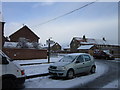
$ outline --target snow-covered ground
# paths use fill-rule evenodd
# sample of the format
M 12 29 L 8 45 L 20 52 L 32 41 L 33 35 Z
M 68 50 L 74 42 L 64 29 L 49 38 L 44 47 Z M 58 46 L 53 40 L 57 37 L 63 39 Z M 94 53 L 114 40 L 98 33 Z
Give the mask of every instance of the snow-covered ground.
M 109 69 L 104 65 L 102 65 L 102 68 L 100 63 L 96 63 L 97 65 L 97 69 L 95 74 L 93 74 L 77 77 L 76 78 L 69 80 L 65 80 L 59 79 L 59 80 L 48 78 L 51 76 L 40 77 L 32 79 L 30 79 L 26 80 L 25 85 L 26 88 L 69 88 L 73 87 L 77 85 L 82 85 L 92 80 L 93 80 L 101 75 L 105 72 L 107 71 L 105 70 Z M 41 70 L 40 68 L 39 70 Z
M 29 65 L 21 66 L 25 71 L 25 72 L 27 76 L 32 75 L 40 74 L 47 73 L 48 73 L 48 69 L 49 65 L 53 64 L 51 63 L 49 64 L 45 63 L 47 64 L 43 64 Z M 24 64 L 37 63 L 41 63 L 48 62 L 48 60 L 46 59 L 36 59 L 32 60 L 19 60 L 13 61 L 20 64 Z M 55 58 L 51 58 L 50 61 L 52 62 L 56 62 L 62 58 L 63 57 L 53 57 Z
M 16 62 L 20 64 L 26 64 L 37 63 L 41 63 L 48 62 L 48 59 L 35 59 L 31 60 L 17 60 L 13 61 Z M 50 58 L 50 62 L 55 62 L 61 59 L 63 56 L 58 56 Z
M 108 69 L 104 64 L 98 63 L 96 62 L 97 67 L 96 69 L 96 73 L 94 74 L 87 75 L 74 78 L 75 79 L 68 80 L 64 80 L 60 79 L 56 80 L 57 79 L 48 78 L 51 76 L 37 77 L 39 78 L 28 79 L 26 80 L 25 85 L 26 88 L 69 88 L 73 87 L 77 85 L 82 85 L 90 81 L 95 79 L 96 78 L 100 76 Z M 22 66 L 25 70 L 26 75 L 30 75 L 39 74 L 46 73 L 48 72 L 48 68 L 50 64 L 38 64 L 40 65 L 36 64 L 38 65 L 32 65 Z M 47 58 L 46 60 L 40 59 L 42 60 L 26 60 L 22 61 L 18 60 L 14 62 L 16 62 L 20 64 L 31 63 L 36 63 L 47 62 Z M 51 58 L 51 61 L 54 62 L 58 61 L 61 57 L 57 57 L 55 58 Z
M 120 62 L 120 58 L 115 58 L 115 60 L 110 60 L 108 61 L 115 62 Z
M 25 83 L 25 88 L 71 88 L 78 85 L 82 85 L 89 82 L 90 81 L 91 81 L 105 73 L 108 68 L 106 65 L 96 62 L 96 67 L 97 65 L 96 72 L 95 74 L 91 74 L 83 76 L 77 77 L 73 79 L 70 80 L 56 79 L 49 78 L 50 76 L 39 77 L 30 79 L 27 79 Z M 48 72 L 48 68 L 50 64 L 53 64 L 51 63 L 49 64 L 44 64 L 30 65 L 22 66 L 25 70 L 25 72 L 27 76 L 37 74 L 41 74 L 46 73 Z M 23 61 L 19 60 L 13 62 L 16 62 L 20 64 L 37 63 L 47 62 L 47 59 L 39 59 L 35 60 L 21 60 Z M 103 87 L 104 88 L 117 88 L 118 86 L 117 82 L 119 81 L 115 81 L 113 82 L 112 82 L 109 84 Z M 62 56 L 58 57 L 51 58 L 51 62 L 55 62 L 59 60 L 61 57 Z
M 24 68 L 25 72 L 25 73 L 27 76 L 39 74 L 48 73 L 48 68 L 50 64 L 42 64 L 38 65 L 33 65 L 25 66 L 21 66 Z

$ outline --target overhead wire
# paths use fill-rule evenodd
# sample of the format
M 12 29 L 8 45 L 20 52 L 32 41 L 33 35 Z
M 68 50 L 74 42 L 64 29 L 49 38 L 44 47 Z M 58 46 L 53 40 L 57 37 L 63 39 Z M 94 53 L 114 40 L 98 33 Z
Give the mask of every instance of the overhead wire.
M 93 1 L 95 2 L 91 2 L 83 6 L 73 10 L 64 14 L 54 18 L 44 22 L 37 25 L 31 27 L 33 27 L 38 26 L 49 23 L 50 22 L 60 18 L 70 14 L 81 9 L 90 5 L 98 1 L 98 0 Z

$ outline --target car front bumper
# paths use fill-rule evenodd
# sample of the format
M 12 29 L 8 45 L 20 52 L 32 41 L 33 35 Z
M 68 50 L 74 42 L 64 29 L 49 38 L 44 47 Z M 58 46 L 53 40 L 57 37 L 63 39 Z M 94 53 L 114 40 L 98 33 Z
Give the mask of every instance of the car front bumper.
M 49 71 L 50 75 L 55 76 L 62 77 L 66 77 L 67 73 L 66 70 L 55 70 L 49 69 Z

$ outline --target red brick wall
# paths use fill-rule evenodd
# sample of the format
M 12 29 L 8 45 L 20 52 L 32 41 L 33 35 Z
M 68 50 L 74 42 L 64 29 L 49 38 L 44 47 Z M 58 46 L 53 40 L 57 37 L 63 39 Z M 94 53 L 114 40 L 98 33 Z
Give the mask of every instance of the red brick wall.
M 47 57 L 47 50 L 43 50 L 31 49 L 19 49 L 7 48 L 3 48 L 3 51 L 12 59 L 16 60 L 20 60 L 23 59 L 21 60 L 34 59 L 46 59 Z

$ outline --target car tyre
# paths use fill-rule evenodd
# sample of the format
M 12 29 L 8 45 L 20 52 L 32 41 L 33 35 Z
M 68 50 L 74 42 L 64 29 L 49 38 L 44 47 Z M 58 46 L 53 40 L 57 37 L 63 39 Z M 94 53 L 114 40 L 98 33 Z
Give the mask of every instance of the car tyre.
M 91 74 L 95 73 L 96 69 L 95 65 L 94 67 L 93 65 L 90 71 Z
M 74 71 L 73 70 L 69 70 L 67 73 L 67 78 L 70 79 L 74 78 Z
M 7 79 L 3 79 L 2 82 L 2 87 L 3 89 L 10 88 L 16 88 L 16 84 L 15 84 L 13 79 L 9 78 Z

